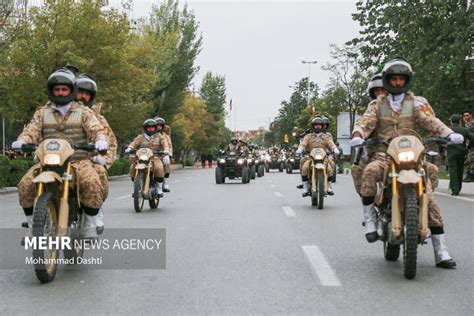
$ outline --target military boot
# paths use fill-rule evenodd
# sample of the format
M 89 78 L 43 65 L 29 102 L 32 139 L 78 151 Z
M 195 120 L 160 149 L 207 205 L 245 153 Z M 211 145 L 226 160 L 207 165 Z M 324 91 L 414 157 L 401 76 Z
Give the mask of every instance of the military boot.
M 304 192 L 302 194 L 303 197 L 311 196 L 310 186 L 309 181 L 303 181 L 303 190 Z
M 372 243 L 378 240 L 379 238 L 377 231 L 376 218 L 376 211 L 373 203 L 369 205 L 364 205 L 363 208 L 364 225 L 366 229 L 366 235 L 365 233 L 366 238 L 369 243 Z
M 328 181 L 328 185 L 327 194 L 332 196 L 333 194 L 334 196 L 334 190 L 333 192 L 332 186 L 330 181 Z
M 97 239 L 96 217 L 97 215 L 93 216 L 85 214 L 84 212 L 82 215 L 83 216 L 82 221 L 82 225 L 79 231 L 79 238 L 84 239 Z
M 445 235 L 443 234 L 435 234 L 437 235 L 432 234 L 431 236 L 434 252 L 436 266 L 439 267 L 449 269 L 453 269 L 456 267 L 456 263 L 450 256 L 448 252 L 447 248 L 445 244 Z
M 160 183 L 160 181 L 157 186 L 157 196 L 161 198 L 163 197 L 163 182 Z
M 102 234 L 104 230 L 103 213 L 103 208 L 101 207 L 96 217 L 96 226 L 97 234 L 100 235 Z
M 170 192 L 169 180 L 166 178 L 164 178 L 163 185 L 163 192 Z

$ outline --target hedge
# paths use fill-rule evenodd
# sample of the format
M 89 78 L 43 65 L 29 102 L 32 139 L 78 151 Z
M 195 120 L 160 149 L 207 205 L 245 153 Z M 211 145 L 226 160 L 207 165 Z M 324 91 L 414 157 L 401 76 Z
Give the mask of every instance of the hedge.
M 23 176 L 34 163 L 31 158 L 29 159 L 22 159 L 10 160 L 7 156 L 0 155 L 0 187 L 9 187 L 16 186 Z M 118 175 L 128 174 L 130 166 L 130 161 L 125 159 L 117 159 L 114 163 L 109 170 L 109 176 Z

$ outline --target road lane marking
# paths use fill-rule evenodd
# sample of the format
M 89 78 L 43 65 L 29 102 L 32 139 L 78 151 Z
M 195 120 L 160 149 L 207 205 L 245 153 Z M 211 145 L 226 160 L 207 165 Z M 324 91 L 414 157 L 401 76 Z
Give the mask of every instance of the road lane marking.
M 173 181 L 173 183 L 180 183 L 182 181 L 180 180 L 175 180 L 177 181 Z
M 294 218 L 296 215 L 294 211 L 291 207 L 285 206 L 283 206 L 283 210 L 286 216 L 290 218 Z
M 274 192 L 274 195 L 277 197 L 281 198 L 284 196 L 279 192 Z
M 460 196 L 452 196 L 449 194 L 448 194 L 441 192 L 434 192 L 435 194 L 448 197 L 461 200 L 472 202 L 474 202 L 474 199 L 469 198 Z
M 132 196 L 130 195 L 126 195 L 118 198 L 115 199 L 119 200 L 124 199 Z
M 324 255 L 320 250 L 318 246 L 314 245 L 307 245 L 302 247 L 304 252 L 314 272 L 319 279 L 322 286 L 327 286 L 336 287 L 341 286 L 341 283 L 335 274 L 330 265 L 326 259 Z

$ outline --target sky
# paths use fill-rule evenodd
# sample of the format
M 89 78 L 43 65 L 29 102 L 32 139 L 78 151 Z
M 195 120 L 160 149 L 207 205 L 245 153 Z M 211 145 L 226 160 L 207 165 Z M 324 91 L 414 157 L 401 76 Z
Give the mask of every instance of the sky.
M 298 1 L 276 0 L 242 0 L 238 1 L 222 0 L 187 0 L 188 7 L 193 10 L 203 36 L 203 49 L 195 62 L 201 69 L 194 79 L 195 88 L 199 89 L 203 77 L 208 71 L 225 76 L 227 92 L 227 110 L 229 110 L 228 103 L 232 98 L 232 109 L 226 121 L 226 125 L 233 130 L 246 130 L 268 127 L 270 121 L 276 117 L 281 101 L 289 99 L 292 89 L 288 87 L 308 75 L 308 65 L 302 64 L 302 60 L 318 62 L 311 66 L 311 79 L 324 89 L 329 81 L 330 74 L 320 68 L 330 61 L 330 44 L 341 45 L 358 35 L 359 25 L 351 19 L 351 13 L 355 12 L 355 0 L 302 0 Z M 161 2 L 157 0 L 134 0 L 132 18 L 147 17 L 153 5 Z M 120 0 L 111 0 L 111 4 L 115 6 L 120 5 Z

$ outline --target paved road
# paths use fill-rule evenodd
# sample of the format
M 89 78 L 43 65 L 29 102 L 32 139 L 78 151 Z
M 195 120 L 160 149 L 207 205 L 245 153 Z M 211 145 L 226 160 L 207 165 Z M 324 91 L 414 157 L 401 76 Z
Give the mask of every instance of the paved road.
M 219 186 L 214 183 L 213 170 L 187 169 L 173 173 L 172 192 L 163 199 L 158 210 L 134 213 L 130 196 L 131 184 L 128 179 L 111 182 L 110 195 L 106 203 L 106 227 L 162 227 L 167 229 L 167 266 L 165 270 L 95 270 L 73 271 L 63 267 L 58 273 L 54 282 L 43 285 L 38 282 L 33 272 L 28 270 L 0 270 L 0 314 L 58 314 L 66 311 L 72 315 L 87 312 L 98 314 L 144 314 L 221 313 L 246 314 L 250 313 L 373 314 L 428 314 L 473 315 L 473 254 L 473 202 L 437 195 L 445 216 L 448 245 L 459 266 L 458 270 L 444 270 L 435 267 L 431 244 L 420 249 L 418 272 L 415 280 L 403 279 L 401 262 L 386 262 L 383 257 L 381 243 L 366 244 L 361 225 L 361 208 L 349 177 L 340 176 L 334 187 L 336 195 L 328 199 L 324 210 L 313 209 L 308 198 L 303 199 L 295 186 L 299 180 L 299 175 L 273 172 L 246 185 L 234 181 Z M 0 228 L 16 227 L 24 219 L 17 205 L 17 195 L 0 196 L 1 213 Z

